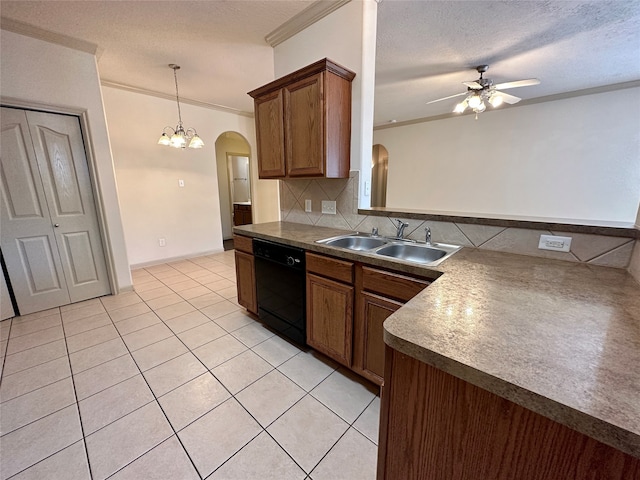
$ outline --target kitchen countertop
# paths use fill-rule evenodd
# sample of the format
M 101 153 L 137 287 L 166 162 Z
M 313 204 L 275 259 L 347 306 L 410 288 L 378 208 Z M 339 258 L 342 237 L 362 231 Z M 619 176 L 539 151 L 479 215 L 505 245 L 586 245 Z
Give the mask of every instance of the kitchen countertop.
M 464 248 L 437 267 L 424 267 L 397 260 L 316 244 L 316 240 L 347 233 L 343 230 L 281 222 L 234 227 L 234 232 L 275 241 L 321 253 L 427 277 L 435 281 L 384 322 L 385 342 L 396 350 L 442 370 L 636 457 L 640 458 L 640 285 L 625 270 L 490 251 Z

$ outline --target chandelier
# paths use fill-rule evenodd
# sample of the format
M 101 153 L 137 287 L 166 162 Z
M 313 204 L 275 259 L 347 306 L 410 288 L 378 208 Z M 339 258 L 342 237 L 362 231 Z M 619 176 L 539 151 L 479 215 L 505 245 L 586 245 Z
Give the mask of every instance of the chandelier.
M 197 134 L 196 130 L 192 128 L 188 128 L 185 130 L 182 123 L 178 89 L 177 71 L 181 66 L 174 64 L 169 64 L 168 66 L 173 69 L 176 91 L 176 98 L 179 120 L 175 129 L 169 126 L 165 127 L 161 136 L 157 144 L 185 149 L 188 141 L 188 148 L 202 148 L 205 144 Z

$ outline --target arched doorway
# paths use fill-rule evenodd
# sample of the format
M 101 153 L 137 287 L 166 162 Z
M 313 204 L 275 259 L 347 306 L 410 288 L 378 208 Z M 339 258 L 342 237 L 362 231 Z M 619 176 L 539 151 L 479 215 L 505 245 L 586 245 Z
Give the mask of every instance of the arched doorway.
M 372 178 L 371 201 L 371 207 L 385 207 L 386 205 L 387 179 L 388 169 L 388 159 L 389 155 L 387 150 L 383 145 L 377 144 L 373 146 L 372 157 Z
M 253 187 L 251 179 L 250 145 L 242 135 L 236 132 L 229 131 L 221 134 L 216 140 L 215 147 L 222 232 L 223 240 L 232 239 L 234 222 L 234 209 L 236 213 L 236 224 L 251 223 L 252 211 Z

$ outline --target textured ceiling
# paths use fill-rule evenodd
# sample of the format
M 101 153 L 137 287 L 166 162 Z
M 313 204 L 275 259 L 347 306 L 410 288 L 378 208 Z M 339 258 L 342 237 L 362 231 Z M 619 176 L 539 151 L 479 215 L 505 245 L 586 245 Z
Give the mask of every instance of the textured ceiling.
M 557 0 L 521 1 L 479 1 L 383 0 L 378 6 L 378 30 L 376 72 L 375 125 L 382 125 L 393 119 L 403 121 L 450 113 L 457 99 L 426 105 L 428 101 L 466 91 L 461 82 L 478 78 L 473 66 L 485 63 L 491 65 L 487 76 L 497 83 L 535 77 L 541 80 L 541 85 L 508 90 L 513 94 L 527 99 L 625 82 L 640 80 L 640 0 L 616 0 L 579 1 Z M 273 50 L 264 40 L 265 36 L 315 2 L 311 0 L 107 1 L 1 1 L 1 16 L 98 45 L 99 74 L 102 80 L 172 95 L 174 91 L 172 73 L 166 64 L 180 63 L 179 81 L 181 97 L 251 112 L 254 105 L 245 93 L 273 79 Z
M 274 79 L 273 50 L 264 39 L 266 35 L 312 4 L 315 0 L 207 1 L 16 1 L 1 1 L 1 16 L 60 34 L 90 42 L 98 45 L 98 64 L 101 80 L 173 95 L 175 90 L 172 70 L 167 65 L 173 62 L 181 66 L 178 76 L 180 95 L 185 98 L 247 111 L 253 111 L 253 100 L 245 93 Z
M 541 79 L 541 85 L 506 90 L 511 94 L 527 99 L 626 82 L 640 80 L 640 0 L 559 1 L 419 1 L 383 0 L 378 6 L 375 118 L 375 125 L 382 125 L 393 119 L 401 121 L 450 113 L 459 99 L 452 99 L 429 105 L 425 102 L 467 91 L 461 82 L 478 79 L 474 66 L 490 64 L 486 77 L 494 79 L 495 83 L 532 78 Z

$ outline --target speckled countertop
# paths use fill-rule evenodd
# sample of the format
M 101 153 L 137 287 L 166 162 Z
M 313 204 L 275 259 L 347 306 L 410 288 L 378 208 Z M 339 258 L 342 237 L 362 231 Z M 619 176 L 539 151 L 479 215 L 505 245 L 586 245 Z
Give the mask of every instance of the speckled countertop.
M 309 250 L 438 279 L 385 321 L 385 342 L 395 349 L 570 427 L 640 459 L 640 285 L 624 270 L 510 254 L 465 248 L 435 268 L 422 267 L 404 262 L 317 244 L 315 240 L 346 233 L 342 230 L 279 222 L 233 228 L 236 233 L 277 241 Z

